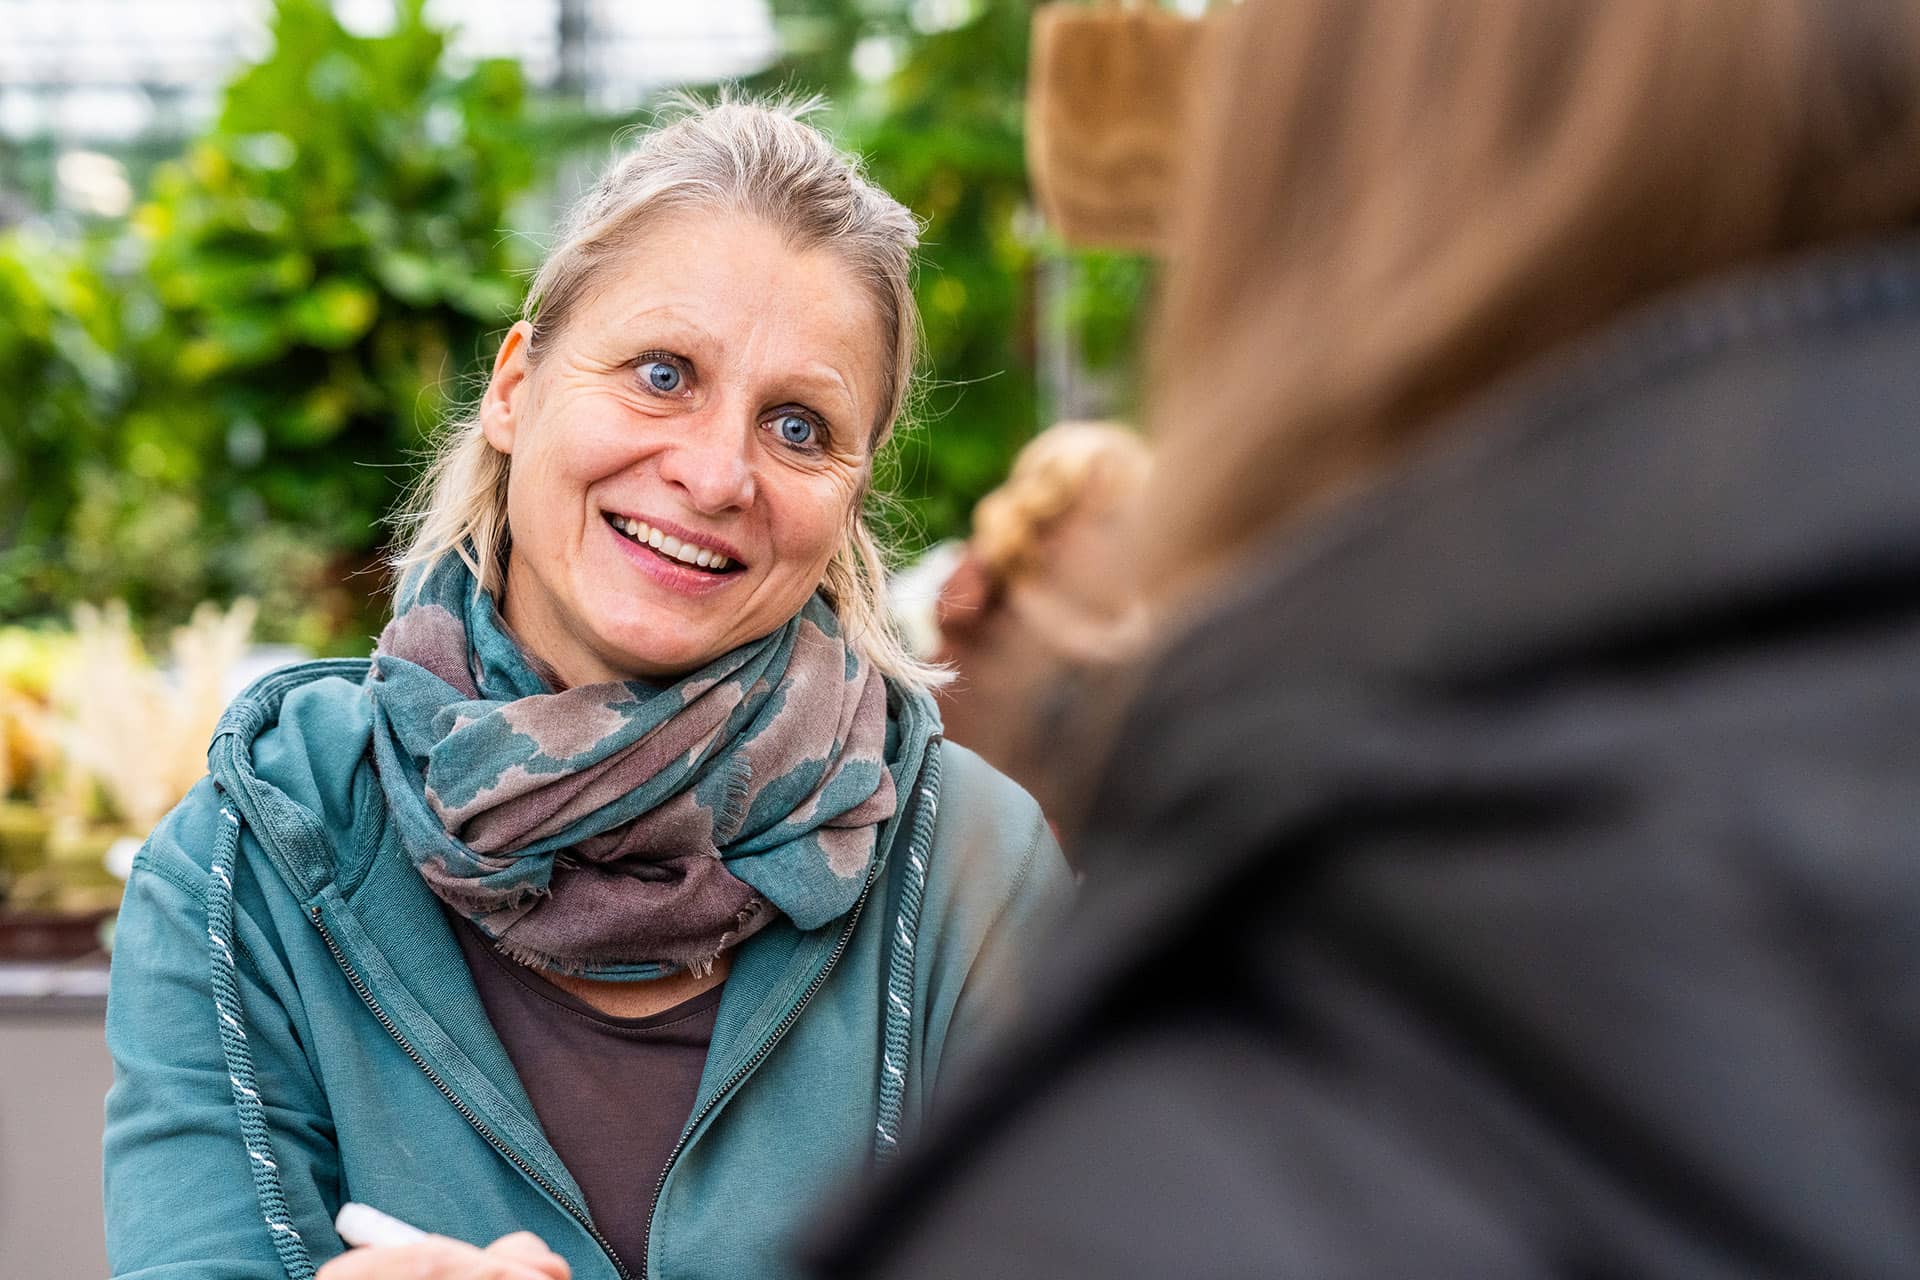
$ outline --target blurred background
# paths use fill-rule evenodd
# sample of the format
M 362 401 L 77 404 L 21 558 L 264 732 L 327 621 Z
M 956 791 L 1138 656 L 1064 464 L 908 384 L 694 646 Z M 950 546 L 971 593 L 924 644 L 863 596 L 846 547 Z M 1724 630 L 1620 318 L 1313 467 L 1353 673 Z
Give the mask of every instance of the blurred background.
M 102 912 L 117 892 L 102 854 L 140 835 L 198 774 L 211 717 L 249 670 L 286 652 L 364 654 L 381 621 L 383 523 L 429 433 L 476 390 L 549 226 L 616 145 L 670 91 L 733 83 L 826 97 L 825 125 L 927 224 L 919 288 L 933 376 L 917 419 L 882 468 L 882 486 L 900 497 L 889 522 L 904 554 L 964 530 L 967 514 L 1041 422 L 1131 413 L 1134 348 L 1150 269 L 1137 255 L 1066 248 L 1035 210 L 1022 149 L 1030 5 L 1009 0 L 433 0 L 0 0 L 0 505 L 0 863 L 8 908 L 73 916 Z M 51 944 L 38 920 L 33 937 L 0 942 L 16 953 Z

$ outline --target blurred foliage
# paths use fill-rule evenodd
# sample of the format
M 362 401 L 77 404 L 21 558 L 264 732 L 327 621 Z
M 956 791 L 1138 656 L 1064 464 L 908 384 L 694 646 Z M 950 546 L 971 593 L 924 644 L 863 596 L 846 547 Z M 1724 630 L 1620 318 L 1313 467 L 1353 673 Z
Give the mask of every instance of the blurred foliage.
M 38 281 L 18 268 L 38 250 L 0 247 L 0 359 L 46 369 L 24 398 L 24 421 L 5 430 L 7 476 L 36 490 L 0 568 L 0 617 L 47 611 L 67 600 L 121 597 L 155 625 L 182 619 L 200 599 L 260 596 L 267 635 L 323 647 L 361 644 L 372 625 L 381 523 L 420 444 L 460 397 L 489 335 L 509 323 L 522 289 L 508 206 L 535 178 L 522 78 L 515 62 L 488 60 L 456 74 L 445 63 L 446 34 L 425 21 L 421 0 L 402 0 L 392 32 L 371 38 L 347 33 L 323 0 L 278 0 L 272 53 L 228 85 L 217 123 L 177 161 L 161 166 L 125 233 L 96 257 L 115 273 L 110 286 L 78 269 Z
M 180 162 L 162 168 L 134 221 L 152 305 L 134 334 L 135 361 L 146 380 L 124 430 L 123 479 L 191 498 L 193 508 L 160 519 L 197 521 L 210 554 L 201 595 L 270 590 L 276 580 L 316 582 L 370 567 L 406 461 L 445 415 L 490 333 L 508 322 L 521 294 L 511 238 L 503 235 L 509 203 L 535 176 L 522 122 L 525 89 L 516 63 L 488 60 L 457 76 L 445 67 L 446 34 L 425 22 L 421 0 L 402 3 L 392 32 L 367 38 L 345 32 L 323 0 L 280 0 L 273 26 L 274 52 L 229 85 L 217 125 Z M 352 619 L 359 591 L 328 601 L 330 630 Z M 124 495 L 102 494 L 102 506 L 125 507 Z
M 573 157 L 599 162 L 619 124 L 568 102 L 529 97 L 516 64 L 495 60 L 455 69 L 420 0 L 399 0 L 393 30 L 370 38 L 343 30 L 324 0 L 276 0 L 272 52 L 228 85 L 218 121 L 175 160 L 158 165 L 130 222 L 76 244 L 0 235 L 0 578 L 0 620 L 62 616 L 72 601 L 124 599 L 155 636 L 207 599 L 258 598 L 261 636 L 324 650 L 361 650 L 377 625 L 382 515 L 392 506 L 428 432 L 477 387 L 494 337 L 518 305 L 529 255 L 513 229 L 548 220 L 529 206 Z M 1056 325 L 1080 361 L 1126 399 L 1147 268 L 1125 255 L 1069 253 L 1048 238 L 1027 200 L 1022 129 L 1029 5 L 1008 0 L 771 0 L 784 55 L 749 87 L 823 93 L 834 106 L 824 123 L 927 223 L 918 288 L 933 380 L 881 483 L 904 498 L 906 547 L 955 533 L 1051 407 L 1040 375 L 1039 326 Z M 1043 310 L 1037 284 L 1043 270 L 1059 281 Z
M 1039 415 L 1033 301 L 1036 262 L 1025 172 L 1021 109 L 1029 5 L 993 2 L 962 25 L 913 39 L 900 66 L 879 93 L 862 100 L 847 141 L 867 155 L 874 179 L 926 220 L 925 249 L 917 282 L 929 363 L 936 379 L 922 407 L 922 422 L 902 440 L 893 489 L 909 506 L 929 539 L 964 532 L 973 503 L 1003 478 L 1015 451 L 1037 429 Z
M 22 232 L 0 238 L 0 385 L 7 389 L 0 410 L 7 429 L 0 432 L 0 616 L 22 616 L 59 593 L 58 555 L 69 513 L 75 508 L 85 472 L 110 451 L 111 426 L 120 411 L 125 379 L 118 357 L 118 308 L 115 293 L 81 250 Z
M 1143 255 L 1116 251 L 1086 251 L 1074 254 L 1076 271 L 1064 299 L 1065 314 L 1060 321 L 1079 338 L 1082 357 L 1092 369 L 1122 373 L 1127 391 L 1122 402 L 1129 413 L 1137 411 L 1139 386 L 1137 362 L 1146 300 L 1152 280 L 1152 262 Z

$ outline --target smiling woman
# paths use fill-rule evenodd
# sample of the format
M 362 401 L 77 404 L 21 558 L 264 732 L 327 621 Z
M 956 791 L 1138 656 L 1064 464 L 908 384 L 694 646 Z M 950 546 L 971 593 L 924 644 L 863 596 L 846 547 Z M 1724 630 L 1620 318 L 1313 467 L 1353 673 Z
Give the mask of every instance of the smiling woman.
M 512 499 L 516 427 L 546 416 L 545 392 L 624 416 L 628 436 L 642 419 L 662 424 L 654 439 L 678 443 L 662 461 L 686 499 L 712 503 L 714 485 L 757 484 L 770 468 L 738 438 L 750 424 L 795 446 L 787 465 L 848 484 L 830 552 L 815 581 L 851 641 L 885 676 L 920 690 L 942 682 L 945 673 L 914 660 L 885 608 L 885 559 L 861 512 L 875 454 L 888 440 L 907 402 L 917 353 L 918 319 L 909 276 L 918 229 L 913 214 L 869 182 L 816 131 L 787 113 L 735 103 L 690 115 L 642 139 L 575 208 L 531 287 L 524 316 L 503 342 L 481 410 L 451 431 L 404 515 L 414 533 L 399 562 L 403 572 L 453 553 L 464 558 L 482 589 L 511 597 L 509 544 L 523 545 L 529 521 L 512 517 Z M 710 514 L 616 512 L 672 535 L 710 547 L 721 523 L 773 525 L 768 510 L 752 511 L 750 500 Z M 750 592 L 729 590 L 717 609 L 738 610 Z M 685 489 L 681 461 L 690 461 L 695 488 Z
M 210 755 L 212 775 L 157 831 L 136 865 L 120 920 L 109 1033 L 117 1064 L 106 1146 L 109 1247 L 117 1274 L 315 1275 L 331 1280 L 413 1277 L 779 1276 L 812 1193 L 892 1150 L 924 1114 L 947 1064 L 983 1036 L 997 987 L 1066 894 L 1065 867 L 1032 800 L 963 749 L 944 747 L 927 690 L 942 674 L 912 661 L 886 621 L 881 554 L 861 515 L 874 464 L 906 401 L 914 361 L 913 218 L 791 110 L 737 102 L 694 111 L 641 139 L 571 215 L 498 354 L 477 411 L 451 430 L 410 505 L 393 617 L 368 662 L 315 664 L 270 676 L 230 708 Z M 331 1220 L 346 1200 L 362 1200 L 435 1234 L 424 1242 L 345 1251 Z
M 670 679 L 771 631 L 799 611 L 848 535 L 869 476 L 875 424 L 889 409 L 878 323 L 850 265 L 830 248 L 800 249 L 757 214 L 682 211 L 662 218 L 605 273 L 605 285 L 535 346 L 533 324 L 521 321 L 502 345 L 480 414 L 483 439 L 509 463 L 508 526 L 516 531 L 505 575 L 505 617 L 510 627 L 572 684 L 627 677 Z M 648 528 L 644 544 L 627 526 Z

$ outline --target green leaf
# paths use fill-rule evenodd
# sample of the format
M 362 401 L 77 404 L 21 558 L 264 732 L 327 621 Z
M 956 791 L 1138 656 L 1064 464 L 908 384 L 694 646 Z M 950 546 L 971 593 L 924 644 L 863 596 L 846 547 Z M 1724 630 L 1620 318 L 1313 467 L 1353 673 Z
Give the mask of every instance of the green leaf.
M 401 250 L 378 252 L 374 258 L 374 270 L 381 284 L 404 302 L 417 306 L 428 305 L 437 299 L 434 267 L 431 261 L 419 254 Z
M 367 332 L 379 313 L 379 300 L 374 290 L 363 283 L 345 278 L 333 278 L 322 283 L 295 302 L 292 313 L 295 332 L 306 341 L 327 350 L 349 346 Z
M 352 406 L 352 395 L 344 388 L 322 385 L 315 388 L 296 404 L 289 407 L 275 424 L 271 434 L 276 441 L 295 448 L 308 448 L 333 440 L 347 424 Z

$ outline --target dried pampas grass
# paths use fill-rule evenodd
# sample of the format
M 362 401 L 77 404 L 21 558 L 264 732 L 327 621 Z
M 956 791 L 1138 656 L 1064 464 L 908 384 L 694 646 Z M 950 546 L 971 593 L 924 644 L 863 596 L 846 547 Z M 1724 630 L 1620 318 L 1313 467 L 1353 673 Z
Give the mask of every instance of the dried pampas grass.
M 56 681 L 52 697 L 55 732 L 64 764 L 64 782 L 51 804 L 58 817 L 73 822 L 89 822 L 103 799 L 114 823 L 144 834 L 204 775 L 207 745 L 224 705 L 225 677 L 246 652 L 256 614 L 254 602 L 242 599 L 225 611 L 208 602 L 197 608 L 189 624 L 173 631 L 170 667 L 157 669 L 142 646 L 123 603 L 76 608 L 73 658 Z

